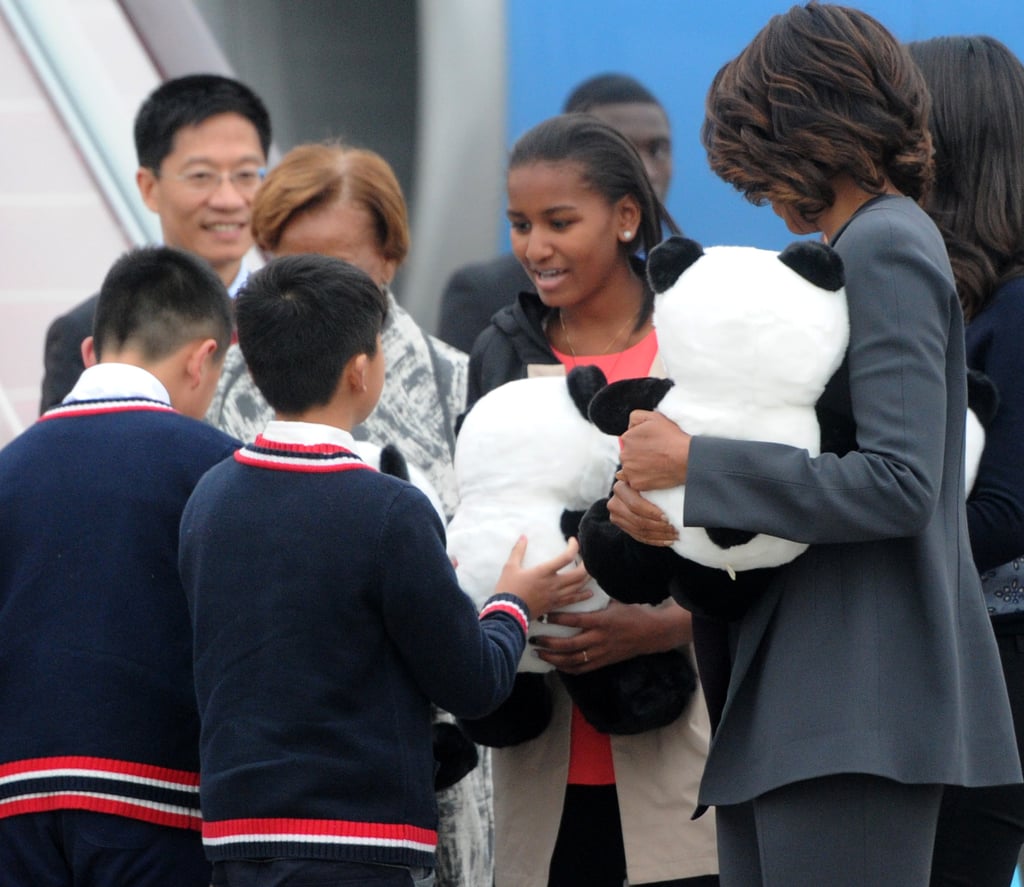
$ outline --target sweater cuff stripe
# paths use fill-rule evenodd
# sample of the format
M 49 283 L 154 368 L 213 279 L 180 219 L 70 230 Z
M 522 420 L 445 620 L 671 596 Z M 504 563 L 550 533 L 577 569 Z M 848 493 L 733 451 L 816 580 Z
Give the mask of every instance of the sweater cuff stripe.
M 529 610 L 523 600 L 511 594 L 501 593 L 490 598 L 484 605 L 480 612 L 480 619 L 499 613 L 511 616 L 516 620 L 525 634 L 529 631 Z

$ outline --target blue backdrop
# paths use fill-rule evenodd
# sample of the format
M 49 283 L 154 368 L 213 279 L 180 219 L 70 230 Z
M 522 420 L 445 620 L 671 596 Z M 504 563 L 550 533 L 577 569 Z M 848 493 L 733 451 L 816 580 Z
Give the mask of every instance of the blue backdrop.
M 736 55 L 770 17 L 791 7 L 789 0 L 733 0 L 724 3 L 692 0 L 644 0 L 637 4 L 617 0 L 507 0 L 509 144 L 530 126 L 560 111 L 564 99 L 578 82 L 599 72 L 616 71 L 632 74 L 652 89 L 666 107 L 673 129 L 675 173 L 668 201 L 669 210 L 686 233 L 705 244 L 741 244 L 780 249 L 793 238 L 768 207 L 754 207 L 710 172 L 699 138 L 705 92 L 719 66 Z M 876 17 L 900 39 L 906 41 L 948 34 L 991 34 L 1024 58 L 1024 19 L 1017 0 L 889 0 L 855 4 Z M 507 233 L 501 234 L 501 249 L 507 248 Z

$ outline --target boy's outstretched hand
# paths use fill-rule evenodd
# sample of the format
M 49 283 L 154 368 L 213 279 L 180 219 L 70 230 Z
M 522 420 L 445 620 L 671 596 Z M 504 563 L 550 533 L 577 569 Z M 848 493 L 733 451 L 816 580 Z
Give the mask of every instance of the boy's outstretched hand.
M 549 560 L 528 568 L 523 567 L 523 560 L 527 546 L 527 537 L 520 536 L 503 568 L 497 584 L 496 592 L 516 595 L 527 604 L 532 620 L 553 610 L 557 610 L 591 597 L 593 592 L 583 587 L 589 578 L 584 566 L 580 563 L 563 572 L 558 572 L 576 561 L 578 554 L 578 541 L 573 537 L 562 552 Z

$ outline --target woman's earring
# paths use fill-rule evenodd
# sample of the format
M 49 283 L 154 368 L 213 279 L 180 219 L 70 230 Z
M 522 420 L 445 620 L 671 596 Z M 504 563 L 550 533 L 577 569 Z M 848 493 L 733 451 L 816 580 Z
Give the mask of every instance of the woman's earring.
M 630 230 L 625 230 L 622 234 L 622 239 L 624 242 L 628 242 L 632 240 L 633 236 L 633 232 Z

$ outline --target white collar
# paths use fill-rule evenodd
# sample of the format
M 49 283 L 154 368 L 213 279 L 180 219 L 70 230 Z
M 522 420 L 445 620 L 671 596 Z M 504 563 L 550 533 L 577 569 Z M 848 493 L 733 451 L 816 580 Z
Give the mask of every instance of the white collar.
M 274 443 L 313 446 L 324 443 L 340 446 L 349 450 L 354 450 L 355 440 L 350 432 L 334 426 L 297 421 L 271 420 L 262 433 L 263 438 Z
M 234 299 L 240 289 L 246 281 L 251 271 L 246 264 L 244 257 L 237 274 L 227 289 L 228 294 L 230 298 Z
M 134 365 L 110 362 L 97 364 L 84 370 L 72 390 L 64 399 L 64 403 L 116 398 L 143 398 L 160 402 L 170 406 L 170 397 L 165 387 L 153 374 L 142 368 Z

